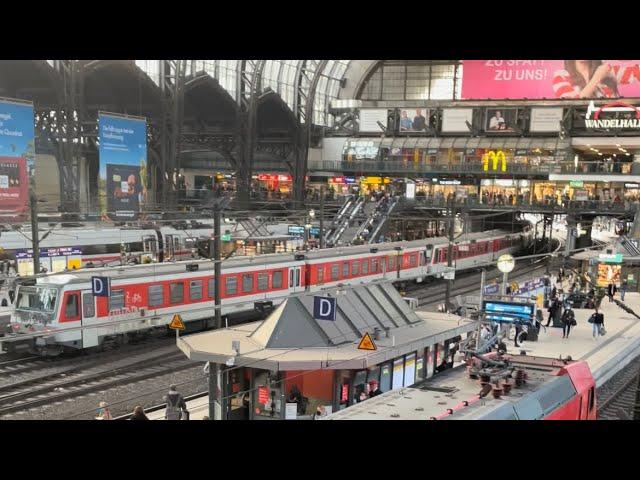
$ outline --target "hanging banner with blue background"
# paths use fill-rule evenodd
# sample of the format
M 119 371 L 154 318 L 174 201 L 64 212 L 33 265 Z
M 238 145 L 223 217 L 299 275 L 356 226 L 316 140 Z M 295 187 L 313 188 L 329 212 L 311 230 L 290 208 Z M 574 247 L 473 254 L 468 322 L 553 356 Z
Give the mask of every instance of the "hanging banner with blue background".
M 146 125 L 146 118 L 103 113 L 99 113 L 99 191 L 101 212 L 116 220 L 133 220 L 137 219 L 147 200 L 148 186 Z
M 0 98 L 0 219 L 7 220 L 25 220 L 27 215 L 29 198 L 29 184 L 35 180 L 35 145 L 34 122 L 34 109 L 32 103 L 9 99 Z

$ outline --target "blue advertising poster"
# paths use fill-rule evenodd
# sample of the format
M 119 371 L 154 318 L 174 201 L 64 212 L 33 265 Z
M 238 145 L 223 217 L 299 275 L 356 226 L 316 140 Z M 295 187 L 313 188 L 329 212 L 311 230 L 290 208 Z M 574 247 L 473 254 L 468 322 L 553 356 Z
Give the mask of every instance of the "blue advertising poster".
M 99 113 L 99 156 L 100 160 L 99 177 L 99 186 L 101 211 L 114 220 L 128 220 L 137 219 L 147 200 L 148 188 L 146 118 L 123 116 L 112 114 Z
M 35 165 L 34 104 L 10 99 L 0 99 L 0 218 L 4 220 L 25 220 L 28 209 L 30 182 L 34 183 Z

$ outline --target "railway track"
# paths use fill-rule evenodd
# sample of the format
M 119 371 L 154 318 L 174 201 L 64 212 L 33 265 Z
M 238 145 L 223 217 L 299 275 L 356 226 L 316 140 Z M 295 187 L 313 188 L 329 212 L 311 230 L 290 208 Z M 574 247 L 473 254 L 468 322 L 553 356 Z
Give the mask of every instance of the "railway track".
M 65 400 L 148 379 L 189 368 L 193 368 L 194 364 L 180 352 L 176 352 L 175 347 L 165 348 L 162 352 L 143 358 L 133 358 L 129 361 L 121 361 L 119 365 L 105 365 L 103 361 L 92 362 L 88 365 L 81 365 L 70 367 L 63 372 L 52 375 L 45 375 L 9 385 L 0 388 L 0 417 L 7 414 L 56 403 Z
M 597 399 L 598 419 L 605 420 L 611 420 L 632 419 L 636 399 L 636 390 L 638 386 L 638 378 L 640 374 L 640 356 L 625 368 L 597 390 Z

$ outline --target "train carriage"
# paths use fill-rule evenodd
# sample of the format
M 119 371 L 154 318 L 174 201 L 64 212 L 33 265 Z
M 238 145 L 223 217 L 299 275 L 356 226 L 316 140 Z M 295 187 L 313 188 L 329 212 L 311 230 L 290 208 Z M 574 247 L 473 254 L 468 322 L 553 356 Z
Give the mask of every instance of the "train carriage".
M 119 267 L 84 269 L 66 273 L 46 275 L 18 288 L 15 308 L 11 321 L 11 333 L 15 335 L 38 332 L 48 333 L 36 338 L 25 338 L 22 344 L 39 353 L 58 353 L 66 348 L 77 349 L 96 347 L 109 339 L 167 325 L 175 313 L 179 313 L 185 322 L 206 325 L 214 316 L 214 263 L 209 260 L 195 260 Z M 306 291 L 318 291 L 339 285 L 350 285 L 375 281 L 399 281 L 420 280 L 438 270 L 433 268 L 448 263 L 442 254 L 448 247 L 447 238 L 433 238 L 424 240 L 326 249 L 296 254 L 270 254 L 253 257 L 232 257 L 223 262 L 220 289 L 223 316 L 254 310 L 263 302 L 279 303 L 290 294 Z M 522 235 L 492 231 L 465 235 L 457 241 L 454 249 L 455 269 L 469 268 L 495 260 L 500 254 L 519 250 L 522 244 Z M 109 297 L 94 297 L 91 290 L 92 276 L 110 277 L 111 288 Z M 3 343 L 3 349 L 8 350 L 21 345 L 15 340 Z

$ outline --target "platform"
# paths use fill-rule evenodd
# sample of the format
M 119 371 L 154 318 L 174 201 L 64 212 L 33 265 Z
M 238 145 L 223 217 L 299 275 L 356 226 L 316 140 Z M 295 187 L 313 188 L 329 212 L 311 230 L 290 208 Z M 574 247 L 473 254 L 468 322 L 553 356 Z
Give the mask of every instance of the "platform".
M 565 357 L 569 354 L 574 360 L 581 359 L 587 361 L 592 371 L 597 386 L 601 385 L 624 367 L 640 354 L 640 320 L 624 311 L 605 297 L 602 301 L 600 310 L 604 315 L 604 323 L 607 335 L 596 340 L 592 337 L 592 324 L 588 324 L 588 319 L 594 311 L 590 309 L 574 309 L 577 325 L 572 328 L 568 339 L 562 339 L 562 328 L 547 327 L 546 333 L 541 329 L 538 342 L 523 342 L 519 348 L 514 347 L 513 341 L 507 342 L 508 353 L 517 353 L 521 350 L 525 350 L 528 355 L 557 358 L 561 355 Z M 624 303 L 640 315 L 640 293 L 626 293 Z M 544 311 L 544 325 L 549 314 Z

